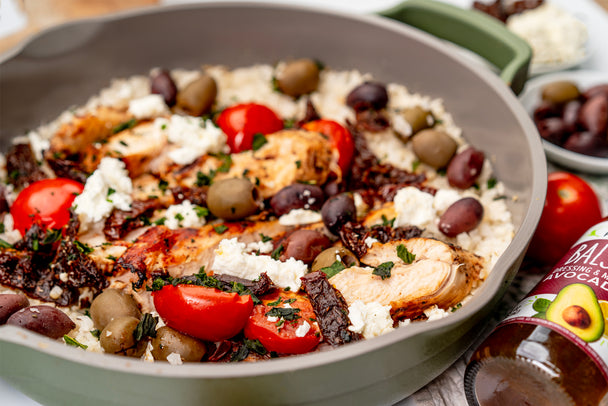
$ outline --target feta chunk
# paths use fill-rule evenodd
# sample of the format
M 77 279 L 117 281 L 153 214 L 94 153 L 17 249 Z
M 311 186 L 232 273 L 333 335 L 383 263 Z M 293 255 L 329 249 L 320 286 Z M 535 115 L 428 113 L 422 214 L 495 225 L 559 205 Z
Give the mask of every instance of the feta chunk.
M 304 321 L 302 325 L 298 326 L 298 327 L 295 332 L 295 335 L 298 337 L 304 337 L 309 331 L 311 327 L 309 323 L 306 321 Z
M 399 190 L 396 194 L 394 200 L 394 206 L 397 213 L 394 226 L 396 227 L 408 225 L 412 225 L 423 228 L 431 223 L 435 217 L 435 210 L 433 206 L 434 198 L 431 194 L 421 191 L 417 188 L 409 186 Z
M 143 97 L 131 100 L 129 104 L 128 112 L 138 119 L 147 119 L 163 115 L 169 112 L 167 105 L 166 105 L 162 96 L 157 94 L 151 94 Z
M 190 227 L 195 228 L 203 226 L 205 223 L 205 218 L 196 211 L 197 206 L 193 205 L 190 201 L 186 200 L 180 204 L 168 206 L 165 216 L 166 219 L 164 225 L 171 229 L 176 229 L 184 227 L 186 228 Z
M 322 221 L 322 217 L 320 213 L 316 211 L 304 209 L 294 209 L 289 212 L 283 215 L 279 219 L 279 224 L 286 226 L 292 226 L 310 224 L 320 222 Z
M 129 210 L 132 202 L 132 183 L 125 165 L 121 160 L 115 158 L 105 157 L 101 161 L 98 167 L 87 180 L 82 193 L 76 197 L 73 203 L 73 207 L 75 212 L 79 217 L 81 224 L 81 230 L 86 230 L 94 223 L 104 220 L 116 208 L 122 210 Z
M 391 305 L 384 306 L 376 302 L 365 303 L 360 300 L 357 300 L 348 307 L 348 315 L 352 325 L 348 327 L 350 331 L 360 333 L 367 339 L 381 335 L 393 330 L 393 321 L 390 315 Z
M 172 115 L 169 119 L 165 118 L 157 118 L 154 122 L 155 128 L 162 133 L 166 134 L 169 142 L 173 144 L 176 148 L 169 151 L 168 155 L 171 160 L 177 164 L 182 165 L 186 165 L 192 163 L 200 156 L 211 153 L 219 153 L 225 150 L 227 138 L 225 134 L 209 120 L 188 116 Z
M 250 280 L 253 280 L 259 277 L 261 273 L 266 272 L 269 278 L 278 286 L 282 288 L 289 288 L 293 291 L 297 291 L 301 287 L 301 282 L 300 278 L 306 274 L 308 269 L 306 264 L 299 260 L 291 258 L 284 262 L 272 259 L 271 256 L 250 254 L 246 253 L 246 244 L 240 242 L 235 238 L 222 240 L 216 250 L 212 268 L 215 272 L 239 277 Z

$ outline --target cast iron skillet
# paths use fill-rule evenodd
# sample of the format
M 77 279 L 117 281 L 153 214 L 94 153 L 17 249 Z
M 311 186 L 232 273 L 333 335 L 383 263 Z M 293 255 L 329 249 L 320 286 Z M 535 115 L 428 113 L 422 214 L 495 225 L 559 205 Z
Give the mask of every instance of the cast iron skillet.
M 400 23 L 376 16 L 357 16 L 299 7 L 244 3 L 203 3 L 140 11 L 68 24 L 42 33 L 21 48 L 3 57 L 0 65 L 1 139 L 4 150 L 12 137 L 55 117 L 64 109 L 83 102 L 113 78 L 145 73 L 153 66 L 195 68 L 203 64 L 225 64 L 233 67 L 275 62 L 289 57 L 315 57 L 334 69 L 356 69 L 372 73 L 379 81 L 404 83 L 411 90 L 442 99 L 467 139 L 491 158 L 498 178 L 505 183 L 517 233 L 484 285 L 469 303 L 446 319 L 424 323 L 417 323 L 371 340 L 350 344 L 334 350 L 258 363 L 172 365 L 85 352 L 14 327 L 0 326 L 0 376 L 34 399 L 46 405 L 109 405 L 328 404 L 391 404 L 405 397 L 435 378 L 464 352 L 514 276 L 539 218 L 544 201 L 546 172 L 543 150 L 531 120 L 504 81 L 517 91 L 523 86 L 530 57 L 529 48 L 500 25 L 479 13 L 425 0 L 412 0 L 382 14 L 465 44 L 484 55 L 500 68 L 503 81 L 488 71 L 470 63 L 442 41 Z

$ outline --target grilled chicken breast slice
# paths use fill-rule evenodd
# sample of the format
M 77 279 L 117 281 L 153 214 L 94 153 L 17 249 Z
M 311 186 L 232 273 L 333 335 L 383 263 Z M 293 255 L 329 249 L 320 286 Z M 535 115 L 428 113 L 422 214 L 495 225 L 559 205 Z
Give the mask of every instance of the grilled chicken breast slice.
M 464 299 L 478 280 L 480 272 L 484 265 L 481 257 L 440 241 L 426 238 L 414 238 L 407 240 L 393 241 L 385 244 L 375 243 L 360 260 L 371 267 L 353 267 L 345 269 L 330 279 L 331 284 L 340 291 L 349 305 L 358 300 L 368 303 L 375 302 L 392 307 L 391 314 L 395 320 L 419 317 L 426 308 L 436 305 L 444 310 L 456 305 Z M 383 279 L 373 273 L 374 268 L 388 261 L 394 262 L 390 277 Z M 397 254 L 397 247 L 402 244 L 415 256 L 413 262 L 407 265 Z

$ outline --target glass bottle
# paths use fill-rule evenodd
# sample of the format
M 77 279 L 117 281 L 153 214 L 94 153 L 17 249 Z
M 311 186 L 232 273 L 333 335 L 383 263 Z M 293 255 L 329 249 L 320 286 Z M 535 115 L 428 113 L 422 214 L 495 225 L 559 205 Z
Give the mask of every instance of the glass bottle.
M 558 263 L 494 330 L 474 352 L 466 368 L 464 380 L 465 391 L 469 405 L 493 406 L 526 405 L 575 406 L 608 405 L 608 221 L 606 219 L 587 231 Z

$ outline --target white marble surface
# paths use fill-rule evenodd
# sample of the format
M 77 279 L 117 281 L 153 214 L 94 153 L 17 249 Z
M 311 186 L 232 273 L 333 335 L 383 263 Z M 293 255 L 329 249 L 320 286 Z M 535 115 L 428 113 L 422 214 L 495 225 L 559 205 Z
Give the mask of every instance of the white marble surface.
M 590 36 L 588 46 L 591 56 L 579 67 L 583 69 L 608 71 L 608 47 L 605 42 L 608 37 L 608 13 L 591 0 L 548 0 L 577 16 L 587 24 Z M 466 405 L 462 384 L 466 355 L 427 386 L 408 398 L 400 402 L 398 406 L 439 406 L 448 405 L 453 406 Z M 278 3 L 300 4 L 353 13 L 371 13 L 383 10 L 400 3 L 399 0 L 268 0 Z M 0 38 L 22 29 L 26 23 L 26 18 L 16 7 L 16 0 L 1 0 L 0 5 Z M 13 388 L 0 378 L 0 404 L 8 406 L 41 406 L 37 403 Z M 501 306 L 506 309 L 525 292 L 532 288 L 536 281 L 534 277 L 517 278 Z M 586 178 L 597 187 L 602 196 L 606 208 L 608 208 L 608 187 L 606 179 L 594 178 Z M 464 7 L 469 7 L 472 0 L 441 0 Z M 162 0 L 162 4 L 174 4 L 201 0 Z

